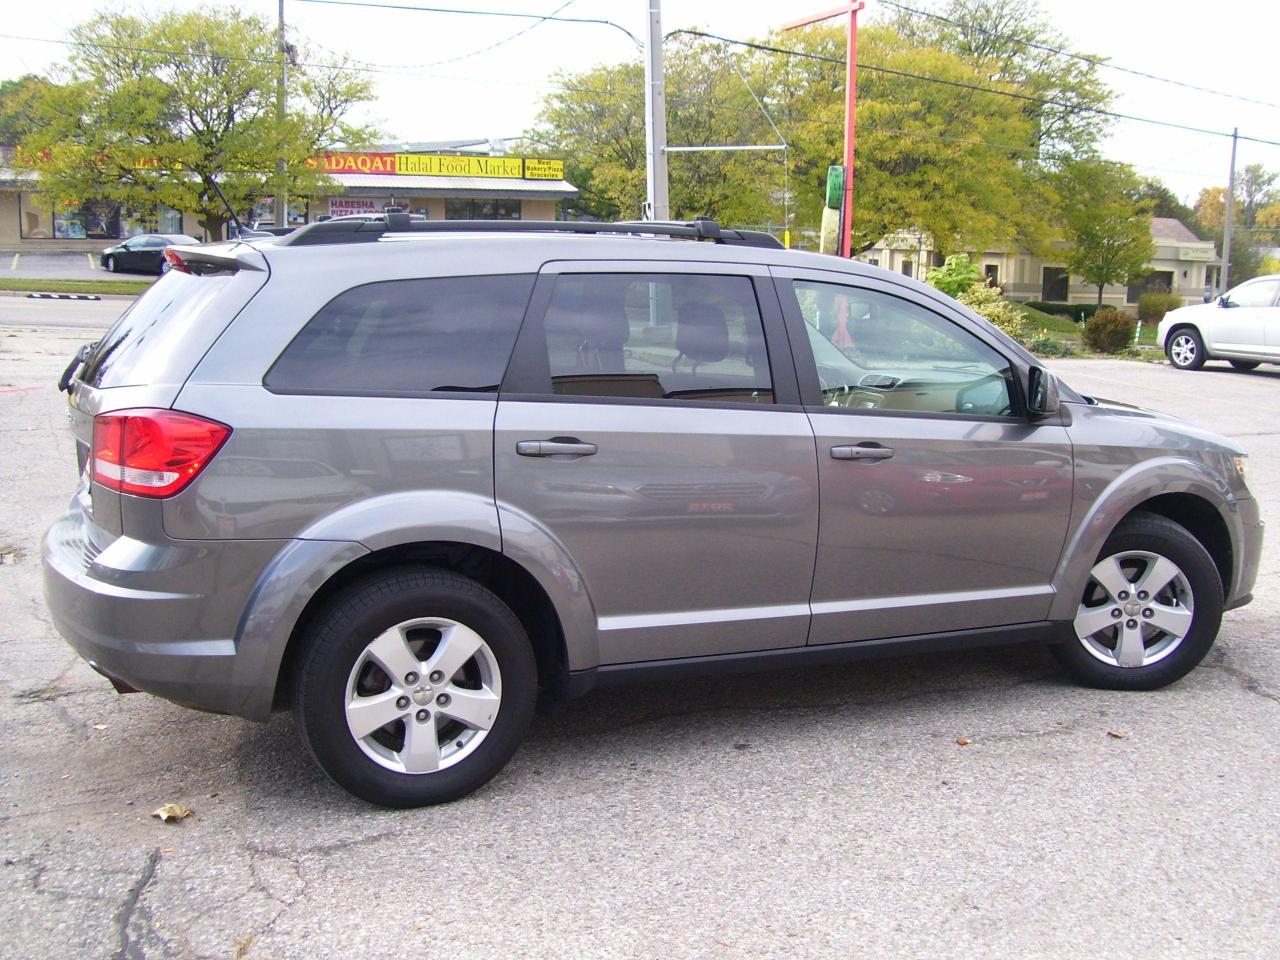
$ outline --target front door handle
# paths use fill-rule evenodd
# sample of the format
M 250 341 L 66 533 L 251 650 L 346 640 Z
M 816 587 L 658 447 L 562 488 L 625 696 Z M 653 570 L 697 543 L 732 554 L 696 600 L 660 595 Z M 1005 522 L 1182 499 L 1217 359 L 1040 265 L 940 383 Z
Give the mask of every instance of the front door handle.
M 529 440 L 516 442 L 516 451 L 518 455 L 528 457 L 553 457 L 560 456 L 573 457 L 590 456 L 596 454 L 598 448 L 595 444 L 570 438 L 555 438 L 547 440 Z
M 873 461 L 886 460 L 893 457 L 895 453 L 894 449 L 881 446 L 877 444 L 865 443 L 856 445 L 840 445 L 831 447 L 830 452 L 832 458 L 840 460 L 856 460 Z

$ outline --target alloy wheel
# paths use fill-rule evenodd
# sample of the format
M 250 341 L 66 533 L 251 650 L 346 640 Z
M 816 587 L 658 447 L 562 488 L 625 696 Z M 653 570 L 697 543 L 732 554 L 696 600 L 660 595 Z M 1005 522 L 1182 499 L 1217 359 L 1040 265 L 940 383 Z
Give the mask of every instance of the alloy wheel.
M 398 623 L 378 636 L 365 647 L 352 668 L 346 686 L 345 711 L 348 731 L 364 754 L 384 768 L 400 773 L 423 774 L 447 768 L 464 760 L 481 745 L 496 720 L 501 702 L 501 673 L 494 653 L 479 635 L 464 624 L 445 618 L 419 618 Z
M 1164 659 L 1176 650 L 1191 629 L 1194 618 L 1194 597 L 1186 574 L 1168 558 L 1147 551 L 1128 551 L 1103 558 L 1092 569 L 1074 623 L 1077 639 L 1092 656 L 1109 665 L 1127 668 L 1145 667 Z
M 1174 337 L 1169 350 L 1170 357 L 1174 364 L 1180 367 L 1185 367 L 1194 363 L 1197 355 L 1197 343 L 1189 334 L 1180 334 Z

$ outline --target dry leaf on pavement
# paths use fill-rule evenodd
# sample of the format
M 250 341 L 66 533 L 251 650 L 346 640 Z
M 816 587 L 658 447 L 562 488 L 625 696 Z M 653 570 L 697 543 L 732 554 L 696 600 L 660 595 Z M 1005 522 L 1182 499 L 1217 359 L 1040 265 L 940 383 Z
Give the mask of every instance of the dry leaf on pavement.
M 159 818 L 164 822 L 176 822 L 181 821 L 192 815 L 194 811 L 187 807 L 180 804 L 172 803 L 167 803 L 152 811 L 151 816 Z
M 970 744 L 971 740 L 967 738 L 962 737 L 955 740 L 956 744 L 960 746 L 966 746 Z
M 1116 739 L 1127 739 L 1127 734 L 1118 731 L 1110 730 L 1106 733 L 1108 737 Z

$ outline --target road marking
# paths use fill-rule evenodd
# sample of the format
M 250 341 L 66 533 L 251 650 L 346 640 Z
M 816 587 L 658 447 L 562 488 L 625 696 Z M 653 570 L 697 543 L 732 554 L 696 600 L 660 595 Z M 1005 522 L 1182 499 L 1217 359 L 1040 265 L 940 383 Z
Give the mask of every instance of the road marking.
M 21 255 L 20 253 L 15 253 L 12 261 L 11 270 L 17 271 L 18 266 Z
M 96 269 L 96 267 L 92 254 L 86 251 L 86 256 L 88 263 L 90 270 Z
M 0 387 L 0 394 L 24 392 L 41 389 L 42 385 L 37 384 L 33 385 L 12 387 Z

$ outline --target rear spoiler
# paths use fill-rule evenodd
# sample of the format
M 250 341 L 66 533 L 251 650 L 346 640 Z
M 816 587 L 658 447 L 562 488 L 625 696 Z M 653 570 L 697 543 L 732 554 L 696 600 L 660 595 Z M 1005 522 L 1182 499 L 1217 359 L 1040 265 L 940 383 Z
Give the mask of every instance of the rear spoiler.
M 173 270 L 193 275 L 208 275 L 234 273 L 242 270 L 267 271 L 267 264 L 260 252 L 248 244 L 233 242 L 194 246 L 172 246 L 165 249 L 164 258 Z

